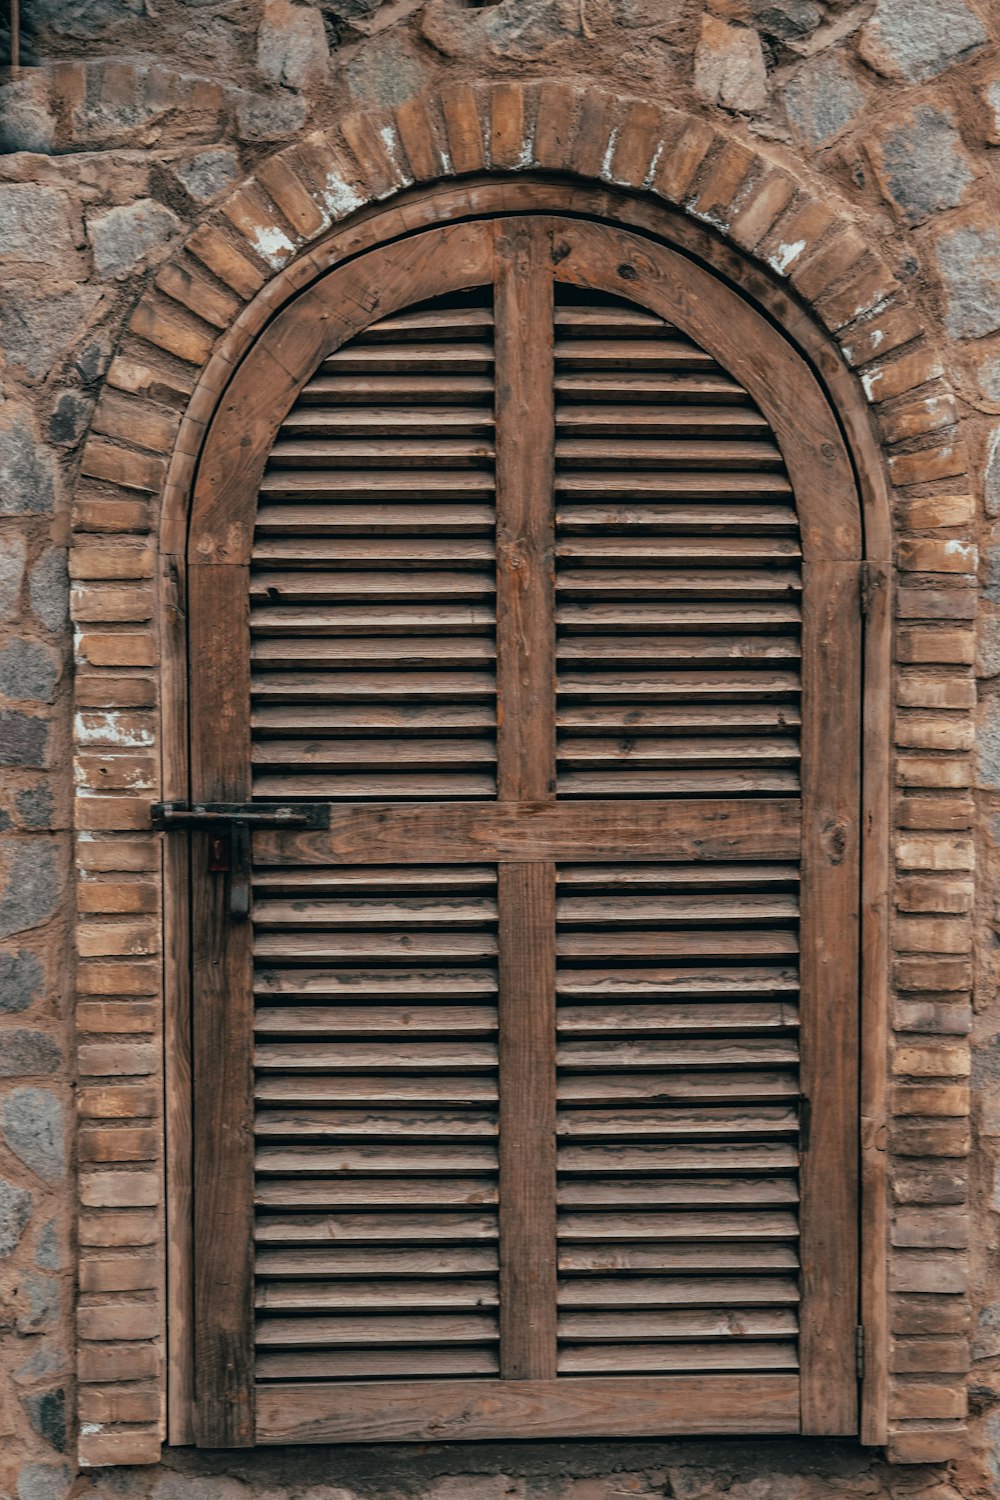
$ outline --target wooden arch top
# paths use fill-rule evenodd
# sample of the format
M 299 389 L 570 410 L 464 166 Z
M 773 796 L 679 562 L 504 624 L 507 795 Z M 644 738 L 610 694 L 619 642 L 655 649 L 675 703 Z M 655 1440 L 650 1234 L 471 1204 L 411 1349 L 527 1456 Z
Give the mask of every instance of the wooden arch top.
M 283 308 L 254 343 L 235 372 L 210 425 L 194 488 L 187 556 L 191 565 L 249 564 L 258 491 L 268 456 L 284 416 L 323 359 L 376 320 L 436 294 L 493 282 L 496 238 L 511 215 L 439 225 L 372 249 L 328 273 Z M 838 422 L 813 371 L 784 335 L 723 279 L 679 251 L 618 225 L 556 215 L 535 215 L 546 231 L 552 276 L 558 281 L 621 296 L 654 311 L 683 330 L 747 390 L 775 432 L 795 493 L 805 561 L 859 560 L 863 552 L 861 512 L 852 464 Z

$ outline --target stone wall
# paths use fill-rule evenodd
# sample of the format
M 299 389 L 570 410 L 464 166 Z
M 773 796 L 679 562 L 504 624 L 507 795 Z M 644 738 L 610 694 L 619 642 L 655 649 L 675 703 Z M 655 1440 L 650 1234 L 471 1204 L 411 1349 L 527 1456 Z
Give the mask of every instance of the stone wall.
M 0 410 L 0 971 L 0 1489 L 19 1500 L 60 1500 L 72 1490 L 79 1450 L 99 1465 L 117 1454 L 96 1440 L 109 1420 L 132 1428 L 131 1462 L 159 1452 L 162 1198 L 154 1010 L 139 982 L 125 1026 L 100 978 L 110 960 L 157 972 L 157 850 L 141 823 L 159 774 L 152 747 L 156 654 L 151 557 L 135 539 L 148 530 L 192 377 L 241 305 L 318 230 L 267 162 L 361 111 L 403 110 L 433 89 L 499 79 L 556 80 L 685 109 L 733 143 L 711 200 L 692 210 L 714 224 L 759 154 L 857 227 L 853 246 L 796 219 L 774 185 L 756 253 L 812 301 L 838 279 L 877 308 L 885 273 L 931 333 L 931 342 L 867 372 L 916 539 L 902 566 L 947 586 L 943 615 L 900 622 L 911 664 L 972 684 L 975 560 L 963 539 L 972 521 L 957 421 L 971 447 L 982 554 L 978 664 L 982 702 L 978 757 L 971 763 L 962 710 L 969 695 L 916 705 L 902 776 L 909 786 L 941 790 L 950 824 L 907 834 L 910 877 L 900 885 L 901 919 L 914 936 L 896 1020 L 911 1042 L 898 1050 L 897 1199 L 910 1204 L 906 1158 L 931 1160 L 935 1189 L 918 1200 L 951 1226 L 947 1261 L 922 1270 L 922 1240 L 905 1239 L 911 1303 L 946 1291 L 953 1325 L 938 1325 L 900 1419 L 946 1430 L 965 1410 L 967 1309 L 959 1294 L 970 1257 L 975 1324 L 968 1388 L 973 1422 L 966 1454 L 948 1466 L 889 1469 L 878 1455 L 846 1444 L 606 1445 L 240 1456 L 218 1461 L 174 1450 L 160 1467 L 89 1472 L 76 1482 L 80 1494 L 176 1500 L 350 1500 L 399 1494 L 458 1500 L 730 1495 L 745 1500 L 861 1494 L 940 1500 L 1000 1494 L 1000 1279 L 995 1164 L 1000 1155 L 1000 1034 L 994 930 L 1000 815 L 1000 586 L 992 537 L 1000 510 L 1000 13 L 978 0 L 512 0 L 475 5 L 455 0 L 266 0 L 24 0 L 28 67 L 0 91 L 0 335 L 4 353 Z M 223 272 L 204 229 L 202 260 L 184 275 L 179 248 L 220 202 L 245 260 Z M 83 869 L 99 876 L 76 925 L 69 861 L 71 743 L 83 784 L 76 815 Z M 134 1111 L 116 1131 L 117 1172 L 107 1173 L 109 1089 L 126 1064 Z M 73 725 L 66 550 L 74 527 L 77 717 Z M 968 968 L 977 965 L 971 1080 L 976 1138 L 968 1175 Z M 919 322 L 846 354 L 856 366 L 909 341 Z M 970 950 L 973 789 L 980 860 L 974 954 Z M 100 834 L 110 816 L 119 852 L 117 865 L 101 864 Z M 357 201 L 348 177 L 327 216 L 340 219 Z M 77 1335 L 89 1394 L 76 1420 Z M 89 533 L 119 570 L 94 573 Z M 124 1285 L 100 1281 L 108 1261 L 129 1265 Z M 76 1136 L 71 1097 L 78 1078 L 84 1129 Z M 151 364 L 135 356 L 143 338 L 159 350 Z M 75 1298 L 77 1252 L 90 1270 Z M 934 1458 L 933 1441 L 900 1456 Z M 138 397 L 152 401 L 138 436 Z M 264 185 L 230 197 L 246 177 Z

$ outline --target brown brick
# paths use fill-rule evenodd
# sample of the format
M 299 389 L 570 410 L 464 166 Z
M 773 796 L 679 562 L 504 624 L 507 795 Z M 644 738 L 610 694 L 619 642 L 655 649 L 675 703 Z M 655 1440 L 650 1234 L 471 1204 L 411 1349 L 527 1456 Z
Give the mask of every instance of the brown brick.
M 844 286 L 816 300 L 814 304 L 815 311 L 827 328 L 835 332 L 873 310 L 898 290 L 899 284 L 890 269 L 879 262 L 873 260 L 860 268 Z
M 892 456 L 889 460 L 890 479 L 898 486 L 918 485 L 959 476 L 967 471 L 968 461 L 965 449 L 961 445 L 946 444 L 923 449 L 917 452 Z
M 966 1203 L 968 1194 L 967 1176 L 964 1169 L 957 1165 L 927 1167 L 904 1163 L 892 1168 L 890 1174 L 893 1198 L 896 1203 L 909 1206 L 924 1205 L 958 1206 Z
M 898 678 L 896 688 L 896 702 L 900 708 L 929 708 L 947 710 L 970 710 L 976 705 L 975 683 L 971 677 L 952 674 L 945 676 L 937 676 L 926 673 L 911 673 Z
M 86 1043 L 80 1046 L 78 1060 L 80 1073 L 90 1076 L 145 1076 L 156 1072 L 160 1061 L 158 1047 L 147 1043 L 130 1041 L 121 1043 Z M 129 969 L 137 966 L 120 966 Z
M 85 447 L 81 469 L 82 473 L 93 478 L 106 480 L 125 489 L 157 493 L 165 477 L 165 463 L 161 456 L 126 448 L 97 437 L 92 437 Z
M 897 805 L 897 825 L 902 828 L 911 828 L 944 833 L 961 831 L 970 827 L 974 821 L 971 800 L 966 796 L 946 797 L 911 795 L 901 799 Z
M 477 99 L 473 90 L 468 84 L 460 84 L 441 90 L 440 101 L 446 129 L 448 152 L 455 174 L 465 174 L 483 170 L 487 163 Z M 541 97 L 545 98 L 546 88 L 556 87 L 549 85 L 542 88 Z M 568 95 L 572 90 L 564 90 Z
M 79 1180 L 80 1203 L 87 1208 L 150 1207 L 160 1204 L 161 1180 L 157 1171 L 98 1171 L 81 1173 Z M 85 1337 L 112 1337 L 116 1335 L 89 1334 Z M 139 1337 L 148 1335 L 133 1335 Z
M 100 836 L 96 839 L 76 841 L 76 864 L 80 870 L 94 874 L 103 873 L 146 872 L 159 870 L 161 858 L 159 841 L 156 837 Z M 96 719 L 100 717 L 114 718 L 114 713 L 105 715 L 85 714 L 77 715 L 80 721 Z
M 107 1424 L 149 1423 L 158 1420 L 161 1395 L 155 1386 L 148 1386 L 128 1388 L 117 1386 L 105 1387 L 86 1385 L 80 1389 L 78 1403 L 78 1415 L 81 1422 Z
M 661 154 L 652 178 L 652 190 L 668 201 L 675 203 L 682 201 L 694 180 L 698 170 L 716 138 L 714 129 L 704 121 L 691 117 L 684 124 L 682 131 Z
M 107 374 L 107 385 L 115 390 L 142 397 L 171 408 L 178 413 L 184 410 L 195 385 L 196 375 L 186 370 L 156 368 L 130 355 L 117 354 L 112 361 Z M 156 421 L 152 408 L 146 407 L 150 414 L 145 420 Z
M 525 112 L 525 94 L 523 86 L 515 82 L 502 82 L 493 85 L 488 94 L 489 106 L 487 119 L 489 135 L 488 152 L 492 167 L 502 170 L 513 170 L 525 164 L 525 148 L 527 137 L 527 124 Z
M 896 905 L 899 910 L 914 913 L 962 914 L 972 910 L 973 888 L 971 882 L 954 879 L 933 879 L 912 877 L 897 882 L 895 893 Z
M 121 677 L 102 672 L 86 676 L 78 676 L 76 684 L 76 703 L 78 708 L 113 708 L 150 707 L 155 705 L 157 684 L 152 677 Z
M 965 1417 L 967 1410 L 967 1392 L 960 1384 L 924 1383 L 897 1381 L 890 1386 L 889 1407 L 890 1419 L 917 1419 L 922 1418 L 939 1419 L 960 1419 Z
M 898 785 L 904 787 L 939 789 L 961 789 L 969 786 L 971 781 L 971 767 L 967 759 L 958 757 L 940 758 L 927 756 L 899 755 L 896 761 L 896 777 Z
M 868 363 L 877 357 L 881 358 L 922 335 L 924 325 L 909 307 L 896 306 L 883 310 L 876 315 L 837 334 L 845 357 L 851 367 L 857 367 Z
M 922 1121 L 908 1120 L 897 1124 L 890 1133 L 890 1147 L 901 1157 L 959 1158 L 968 1155 L 970 1147 L 970 1134 L 968 1124 L 963 1121 Z
M 80 922 L 76 931 L 76 950 L 82 958 L 120 957 L 148 957 L 160 951 L 158 923 L 148 920 Z
M 77 1308 L 77 1332 L 81 1339 L 95 1341 L 117 1341 L 132 1342 L 154 1338 L 161 1332 L 161 1316 L 159 1308 L 154 1303 L 133 1301 L 122 1303 L 105 1303 L 95 1306 L 82 1305 Z
M 122 535 L 147 532 L 153 529 L 151 506 L 146 500 L 122 498 L 125 492 L 119 492 L 115 495 L 93 495 L 86 492 L 87 480 L 80 481 L 71 511 L 72 527 L 75 533 L 118 534 Z
M 890 1259 L 890 1287 L 893 1292 L 927 1293 L 941 1295 L 962 1295 L 967 1291 L 968 1261 L 964 1254 L 948 1250 L 919 1250 L 897 1249 Z M 914 1364 L 895 1366 L 917 1370 L 954 1367 Z
M 588 91 L 585 95 L 578 113 L 576 129 L 572 141 L 569 157 L 569 169 L 584 178 L 596 178 L 607 174 L 608 153 L 616 131 L 619 114 L 619 101 L 615 96 L 601 91 Z
M 954 427 L 958 419 L 958 412 L 954 396 L 947 390 L 936 391 L 905 401 L 898 405 L 881 410 L 879 420 L 882 436 L 887 443 L 892 445 L 918 439 L 931 433 Z
M 971 1006 L 967 998 L 959 1000 L 951 996 L 946 1000 L 922 998 L 918 999 L 897 1000 L 893 1007 L 892 1021 L 896 1032 L 965 1036 L 971 1032 Z
M 130 623 L 147 621 L 152 617 L 154 610 L 154 597 L 151 589 L 142 587 L 133 588 L 87 584 L 74 586 L 71 592 L 71 611 L 73 619 L 78 623 Z
M 105 1034 L 129 1034 L 150 1033 L 154 1031 L 160 1014 L 160 1007 L 156 1001 L 136 1000 L 99 1001 L 82 1000 L 77 1003 L 76 1016 L 77 1032 Z
M 951 1116 L 960 1117 L 968 1115 L 970 1106 L 970 1089 L 962 1085 L 911 1086 L 897 1085 L 892 1092 L 892 1110 L 898 1116 Z
M 158 1347 L 152 1344 L 136 1344 L 131 1346 L 118 1344 L 105 1345 L 93 1344 L 81 1346 L 78 1351 L 77 1373 L 80 1381 L 91 1382 L 126 1380 L 134 1380 L 156 1376 L 160 1372 L 161 1356 Z
M 132 444 L 159 454 L 169 454 L 175 441 L 180 420 L 179 412 L 154 405 L 148 400 L 139 400 L 114 391 L 105 390 L 95 410 L 92 422 L 92 430 L 111 439 Z
M 792 268 L 790 278 L 797 291 L 807 301 L 813 301 L 853 269 L 867 254 L 867 244 L 858 232 L 848 225 L 835 230 L 819 250 L 799 258 Z
M 646 182 L 654 159 L 663 141 L 667 128 L 666 117 L 656 105 L 643 100 L 631 100 L 626 103 L 617 131 L 609 172 L 610 179 L 615 183 L 636 188 L 642 187 Z
M 897 717 L 894 732 L 895 743 L 902 748 L 941 751 L 967 751 L 974 748 L 975 738 L 975 727 L 970 718 L 944 715 L 917 715 L 903 713 Z
M 82 1433 L 78 1440 L 78 1454 L 81 1467 L 100 1467 L 118 1465 L 150 1465 L 158 1463 L 161 1455 L 161 1442 L 158 1427 L 128 1427 L 116 1432 Z
M 968 1341 L 958 1338 L 896 1338 L 892 1346 L 890 1362 L 892 1370 L 902 1373 L 965 1373 L 969 1367 Z
M 955 539 L 941 540 L 916 539 L 899 541 L 898 550 L 900 567 L 904 570 L 936 573 L 975 574 L 978 564 L 978 553 L 975 545 Z
M 944 372 L 939 362 L 928 348 L 920 347 L 885 364 L 872 367 L 862 375 L 862 383 L 870 401 L 880 403 L 894 399 L 931 381 L 940 379 Z
M 97 1212 L 82 1212 L 78 1219 L 78 1236 L 81 1245 L 97 1248 L 120 1248 L 157 1245 L 161 1239 L 162 1227 L 159 1215 L 147 1209 L 113 1209 Z
M 780 214 L 784 212 L 794 196 L 796 185 L 793 179 L 779 169 L 770 169 L 762 179 L 753 187 L 730 225 L 730 237 L 745 250 L 753 250 L 772 227 Z
M 117 1085 L 88 1085 L 78 1090 L 77 1105 L 79 1114 L 84 1118 L 103 1119 L 124 1119 L 140 1117 L 153 1117 L 158 1113 L 160 1100 L 157 1090 L 153 1086 L 137 1084 Z
M 69 551 L 69 570 L 71 578 L 83 580 L 125 580 L 146 579 L 154 576 L 155 554 L 147 542 L 125 543 L 95 543 L 78 543 Z
M 139 797 L 107 796 L 90 794 L 79 796 L 75 800 L 75 825 L 78 830 L 91 831 L 128 831 L 148 828 L 150 819 L 150 799 Z
M 77 786 L 80 791 L 107 791 L 154 792 L 157 785 L 159 768 L 158 759 L 140 750 L 118 753 L 113 750 L 95 753 L 81 750 L 76 759 Z
M 781 216 L 759 247 L 758 254 L 782 275 L 787 275 L 796 262 L 813 253 L 836 220 L 834 211 L 827 203 L 811 198 Z
M 972 1319 L 969 1303 L 961 1296 L 941 1296 L 930 1294 L 908 1294 L 894 1296 L 890 1302 L 890 1326 L 892 1333 L 904 1335 L 941 1334 L 945 1335 L 968 1333 L 971 1329 Z
M 950 494 L 903 499 L 897 503 L 896 512 L 901 525 L 916 531 L 938 528 L 957 528 L 971 525 L 975 517 L 975 500 L 971 494 Z
M 317 201 L 321 203 L 331 220 L 341 219 L 362 205 L 363 200 L 353 181 L 353 168 L 343 152 L 332 146 L 322 134 L 316 133 L 299 143 L 290 154 L 295 163 L 296 171 Z
M 81 1257 L 79 1265 L 79 1286 L 82 1293 L 126 1292 L 152 1290 L 159 1285 L 162 1275 L 161 1263 L 158 1257 L 147 1254 L 126 1256 L 116 1255 L 105 1255 L 97 1256 L 87 1253 Z
M 148 1126 L 132 1126 L 109 1128 L 85 1128 L 80 1131 L 77 1139 L 78 1161 L 89 1164 L 120 1162 L 127 1163 L 155 1160 L 158 1154 L 161 1136 L 159 1130 Z
M 256 169 L 255 176 L 300 241 L 308 242 L 322 232 L 330 223 L 329 215 L 317 203 L 292 165 L 292 152 L 285 151 L 263 163 Z
M 904 1465 L 941 1463 L 960 1457 L 967 1452 L 967 1441 L 964 1428 L 956 1425 L 947 1428 L 909 1429 L 898 1429 L 890 1430 L 886 1447 L 886 1455 L 890 1463 Z
M 756 153 L 737 141 L 729 141 L 713 160 L 699 189 L 689 201 L 691 210 L 715 224 L 724 225 L 728 223 L 732 208 L 758 159 Z
M 964 1249 L 968 1247 L 970 1238 L 970 1220 L 968 1214 L 947 1214 L 938 1209 L 899 1209 L 893 1216 L 890 1233 L 892 1245 L 907 1248 L 935 1249 L 939 1248 Z
M 157 298 L 148 293 L 135 307 L 128 326 L 134 333 L 187 363 L 197 366 L 207 363 L 215 338 L 215 332 L 207 325 L 187 314 L 175 302 Z
M 224 330 L 230 326 L 240 311 L 242 305 L 241 300 L 186 267 L 171 262 L 156 275 L 155 284 L 164 295 L 182 306 L 204 322 L 217 329 Z
M 106 881 L 81 883 L 77 891 L 77 909 L 84 913 L 153 913 L 157 911 L 159 902 L 159 893 L 156 885 L 139 881 L 126 883 Z
M 897 658 L 902 663 L 971 665 L 975 659 L 975 635 L 973 631 L 925 628 L 912 628 L 900 630 L 897 640 Z
M 274 209 L 262 189 L 252 182 L 235 191 L 221 206 L 221 211 L 259 258 L 275 269 L 280 269 L 291 259 L 300 238 Z
M 972 967 L 968 959 L 921 958 L 899 959 L 894 966 L 895 982 L 900 989 L 919 991 L 969 991 L 972 983 Z
M 339 123 L 344 140 L 360 168 L 360 180 L 366 184 L 370 197 L 380 198 L 404 186 L 406 181 L 397 164 L 392 161 L 380 133 L 380 126 L 387 128 L 391 139 L 395 139 L 395 124 L 389 117 L 381 117 L 375 112 L 346 114 Z
M 971 1070 L 968 1046 L 940 1043 L 924 1046 L 913 1043 L 907 1043 L 896 1048 L 893 1059 L 893 1070 L 897 1075 L 947 1078 L 968 1076 Z
M 256 261 L 237 248 L 233 240 L 213 224 L 204 224 L 195 230 L 186 242 L 186 249 L 208 269 L 242 298 L 249 299 L 262 287 L 266 278 Z

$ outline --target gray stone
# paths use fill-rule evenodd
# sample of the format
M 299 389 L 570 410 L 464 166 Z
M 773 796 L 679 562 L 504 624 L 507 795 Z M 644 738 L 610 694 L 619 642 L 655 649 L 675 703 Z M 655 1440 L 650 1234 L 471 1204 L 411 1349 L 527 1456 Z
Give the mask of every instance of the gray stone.
M 977 629 L 977 654 L 976 667 L 977 675 L 984 678 L 990 678 L 1000 675 L 1000 617 L 984 615 L 979 618 Z
M 49 1270 L 58 1270 L 62 1268 L 64 1261 L 54 1220 L 49 1220 L 38 1232 L 35 1251 L 35 1263 L 39 1268 Z
M 61 1343 L 40 1339 L 34 1339 L 31 1355 L 14 1371 L 14 1378 L 18 1383 L 31 1384 L 65 1375 L 68 1369 L 67 1351 Z
M 19 1284 L 20 1308 L 17 1319 L 17 1330 L 24 1334 L 34 1334 L 51 1329 L 59 1314 L 59 1282 L 55 1278 L 28 1271 L 21 1276 Z
M 16 1248 L 29 1220 L 33 1205 L 33 1195 L 28 1191 L 0 1178 L 0 1257 L 10 1256 Z
M 863 58 L 876 71 L 886 76 L 914 82 L 926 80 L 963 61 L 981 49 L 988 40 L 987 31 L 981 19 L 964 0 L 876 0 L 874 15 L 861 32 L 859 49 Z
M 26 280 L 11 280 L 0 291 L 0 330 L 9 364 L 34 382 L 47 376 L 81 335 L 101 296 L 100 290 L 92 287 L 44 287 Z
M 55 480 L 51 455 L 37 446 L 32 425 L 27 413 L 11 401 L 0 407 L 0 515 L 49 514 L 55 506 Z
M 66 1415 L 66 1389 L 61 1388 L 27 1395 L 22 1398 L 32 1428 L 59 1453 L 65 1452 L 67 1428 Z
M 823 18 L 822 10 L 811 0 L 752 0 L 752 12 L 755 23 L 762 33 L 778 41 L 796 40 L 806 36 L 820 24 Z
M 795 135 L 806 144 L 815 149 L 836 137 L 855 121 L 865 106 L 869 94 L 841 55 L 831 52 L 806 63 L 796 71 L 786 86 L 784 98 L 789 122 Z
M 32 262 L 56 262 L 71 254 L 75 249 L 71 200 L 65 192 L 48 186 L 0 183 L 0 256 Z
M 1000 231 L 993 227 L 966 225 L 944 230 L 937 238 L 935 252 L 938 269 L 946 294 L 945 322 L 949 334 L 956 338 L 978 338 L 1000 328 Z
M 974 1360 L 992 1358 L 1000 1353 L 1000 1303 L 993 1303 L 980 1310 L 977 1328 L 973 1339 L 972 1354 Z
M 44 982 L 44 975 L 40 962 L 34 954 L 22 949 L 15 954 L 9 951 L 0 952 L 0 1014 L 16 1014 L 28 1009 L 41 995 Z
M 427 85 L 428 73 L 425 58 L 405 35 L 390 35 L 357 54 L 346 67 L 346 80 L 354 101 L 389 108 L 401 104 L 418 93 Z
M 0 710 L 0 765 L 12 767 L 44 768 L 47 762 L 49 727 L 46 720 L 15 710 Z
M 987 516 L 1000 516 L 1000 425 L 993 430 L 988 444 L 984 485 L 984 502 Z
M 36 27 L 44 27 L 56 36 L 78 41 L 95 40 L 113 32 L 126 23 L 134 25 L 136 17 L 145 15 L 145 0 L 32 0 L 32 17 Z
M 239 91 L 234 93 L 236 133 L 239 139 L 246 141 L 272 141 L 290 138 L 300 130 L 306 118 L 306 104 L 300 95 L 287 93 L 268 95 Z
M 239 159 L 234 150 L 221 148 L 203 151 L 186 161 L 173 164 L 173 174 L 193 202 L 200 206 L 209 204 L 230 188 L 238 179 L 240 172 Z
M 10 837 L 0 841 L 0 868 L 6 866 L 6 881 L 0 897 L 0 939 L 30 929 L 49 919 L 57 909 L 60 893 L 60 881 L 56 866 L 56 851 L 52 842 L 44 837 L 26 838 Z M 31 1071 L 49 1072 L 48 1066 L 35 1069 L 14 1067 L 8 1075 Z M 0 1074 L 4 1062 L 0 1059 Z
M 1000 144 L 1000 76 L 985 85 L 982 90 L 982 97 L 989 116 L 986 134 L 987 142 L 992 145 Z
M 977 727 L 976 744 L 978 760 L 978 784 L 985 787 L 1000 787 L 1000 699 L 993 695 L 983 699 L 979 723 Z
M 33 786 L 19 790 L 15 798 L 15 806 L 18 818 L 24 828 L 34 831 L 50 829 L 53 825 L 55 810 L 54 794 L 48 783 L 41 782 Z
M 329 63 L 329 50 L 322 13 L 315 8 L 293 3 L 289 0 L 266 0 L 257 38 L 257 65 L 261 74 L 271 82 L 295 89 L 303 89 L 326 79 Z
M 58 1071 L 62 1064 L 62 1052 L 57 1042 L 46 1033 L 25 1028 L 14 1028 L 3 1032 L 0 1047 L 0 1077 L 10 1077 L 50 1075 Z
M 899 209 L 906 222 L 912 226 L 921 223 L 934 214 L 962 203 L 974 178 L 971 160 L 963 148 L 955 117 L 950 111 L 925 104 L 915 109 L 908 119 L 889 128 L 877 143 L 876 155 L 885 194 Z
M 696 93 L 707 103 L 744 113 L 757 113 L 766 106 L 768 93 L 767 76 L 760 38 L 756 31 L 746 27 L 731 25 L 715 16 L 706 14 L 702 17 L 701 30 L 694 61 L 694 85 Z
M 55 1181 L 64 1176 L 66 1168 L 64 1108 L 59 1098 L 50 1090 L 37 1087 L 17 1088 L 4 1099 L 0 1111 L 0 1125 L 6 1145 L 36 1174 L 46 1180 Z
M 0 154 L 25 151 L 48 154 L 54 147 L 56 122 L 50 108 L 49 81 L 46 73 L 31 73 L 0 88 Z
M 15 639 L 0 651 L 0 693 L 17 700 L 32 700 L 51 701 L 60 675 L 60 663 L 58 655 L 52 648 L 30 641 Z
M 418 24 L 425 39 L 444 56 L 475 58 L 486 54 L 515 61 L 529 61 L 542 57 L 561 44 L 580 36 L 580 0 L 534 0 L 533 4 L 525 5 L 522 0 L 501 0 L 493 5 L 470 7 L 447 0 L 430 0 L 420 15 Z
M 49 439 L 55 445 L 70 448 L 76 446 L 84 436 L 89 425 L 94 405 L 93 400 L 79 391 L 70 389 L 59 393 L 49 421 Z
M 17 1482 L 17 1500 L 66 1500 L 70 1490 L 72 1478 L 69 1468 L 64 1465 L 33 1464 L 22 1466 Z
M 1000 404 L 1000 355 L 990 354 L 981 362 L 977 374 L 978 381 L 983 394 L 991 401 Z
M 14 534 L 0 535 L 0 622 L 6 623 L 15 618 L 18 613 L 27 553 L 27 545 L 24 537 Z
M 37 618 L 50 630 L 54 632 L 63 630 L 68 620 L 69 598 L 69 587 L 66 552 L 63 548 L 54 547 L 47 550 L 29 572 L 29 592 L 32 608 Z
M 181 222 L 167 206 L 146 198 L 131 204 L 115 207 L 100 215 L 88 216 L 87 231 L 93 248 L 95 268 L 99 276 L 123 280 L 149 258 L 159 259 L 182 228 Z

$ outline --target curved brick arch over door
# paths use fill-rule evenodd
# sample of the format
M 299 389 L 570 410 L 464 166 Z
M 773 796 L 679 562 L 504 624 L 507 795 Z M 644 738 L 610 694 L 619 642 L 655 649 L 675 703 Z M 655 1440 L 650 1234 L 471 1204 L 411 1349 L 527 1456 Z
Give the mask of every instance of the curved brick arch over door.
M 237 372 L 209 432 L 196 483 L 187 563 L 193 801 L 307 806 L 329 832 L 253 834 L 253 924 L 231 915 L 237 877 L 209 873 L 204 845 L 193 849 L 195 1335 L 198 1439 L 208 1446 L 254 1442 L 856 1430 L 858 941 L 861 705 L 861 526 L 853 473 L 835 420 L 811 374 L 783 339 L 727 287 L 673 251 L 615 227 L 538 215 L 462 223 L 409 236 L 331 273 L 281 312 Z M 493 381 L 496 443 L 466 435 Z M 496 672 L 441 671 L 496 641 Z M 488 765 L 495 722 L 495 776 L 459 774 L 466 755 Z
M 207 423 L 244 352 L 286 299 L 337 262 L 402 231 L 476 212 L 534 208 L 602 216 L 642 229 L 716 268 L 791 336 L 830 391 L 860 474 L 873 585 L 868 623 L 866 764 L 885 768 L 886 781 L 867 780 L 864 837 L 864 1033 L 863 1134 L 866 1362 L 862 1434 L 902 1461 L 934 1461 L 962 1447 L 953 1383 L 932 1374 L 961 1358 L 963 1264 L 937 1208 L 906 1207 L 911 1157 L 901 1158 L 901 1202 L 889 1252 L 885 1190 L 888 1071 L 885 1046 L 890 966 L 899 1043 L 893 1141 L 905 1152 L 932 1147 L 939 1126 L 910 1118 L 918 1108 L 959 1107 L 943 1084 L 959 1065 L 969 986 L 969 917 L 912 905 L 910 889 L 938 886 L 971 867 L 968 753 L 972 702 L 968 529 L 973 511 L 960 441 L 912 451 L 894 412 L 941 388 L 940 371 L 903 290 L 838 204 L 780 163 L 700 121 L 643 101 L 545 84 L 449 88 L 383 115 L 360 114 L 277 155 L 199 227 L 141 300 L 120 343 L 83 461 L 72 563 L 79 642 L 81 880 L 91 885 L 140 868 L 157 883 L 142 834 L 149 800 L 96 774 L 92 747 L 113 749 L 116 773 L 157 745 L 156 702 L 164 708 L 162 794 L 183 795 L 188 785 L 183 731 L 183 556 L 192 471 Z M 160 981 L 157 963 L 107 955 L 82 962 L 77 976 L 85 1127 L 102 1135 L 99 1160 L 81 1154 L 83 1301 L 80 1362 L 83 1462 L 152 1462 L 164 1429 L 163 1279 L 146 1247 L 134 1267 L 153 1267 L 141 1291 L 121 1280 L 119 1247 L 156 1243 L 158 1148 L 136 1154 L 159 1117 L 157 1094 L 142 1081 L 156 1069 Z M 167 860 L 167 1138 L 171 1252 L 169 1342 L 172 1441 L 190 1441 L 186 1162 L 184 992 L 177 896 L 186 877 L 172 854 Z M 124 1055 L 103 1045 L 118 1005 L 132 995 L 144 1045 L 132 1048 L 141 1073 L 109 1094 L 102 1075 L 121 1072 Z M 894 688 L 888 678 L 890 526 L 877 443 L 899 492 L 894 521 L 902 569 Z M 893 777 L 901 791 L 893 853 L 904 880 L 889 890 L 889 705 L 899 716 Z M 110 1109 L 123 1122 L 121 1155 L 101 1123 Z M 147 606 L 158 533 L 163 586 Z M 889 895 L 898 900 L 889 966 Z M 122 747 L 118 724 L 143 743 Z M 128 1403 L 112 1400 L 125 1379 Z

